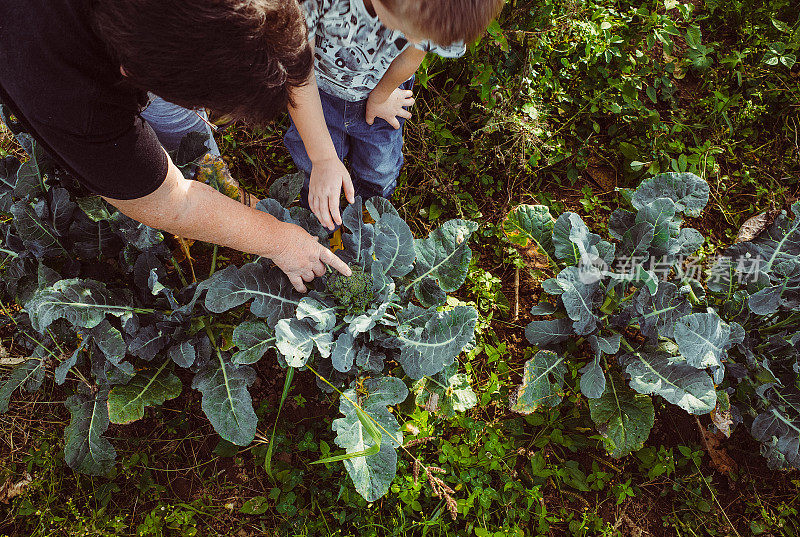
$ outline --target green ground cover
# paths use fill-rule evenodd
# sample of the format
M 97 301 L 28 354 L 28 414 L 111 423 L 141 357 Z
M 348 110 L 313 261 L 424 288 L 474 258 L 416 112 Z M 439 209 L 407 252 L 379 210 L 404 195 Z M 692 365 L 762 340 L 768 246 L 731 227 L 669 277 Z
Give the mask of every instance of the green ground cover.
M 370 504 L 359 494 L 340 463 L 310 464 L 337 451 L 330 423 L 338 417 L 339 398 L 321 393 L 309 371 L 297 372 L 275 428 L 285 374 L 272 351 L 255 365 L 256 377 L 250 389 L 258 422 L 255 442 L 244 449 L 220 439 L 201 411 L 200 393 L 185 386 L 182 396 L 145 411 L 144 418 L 124 427 L 112 425 L 106 434 L 117 448 L 117 462 L 103 478 L 78 474 L 64 465 L 64 429 L 71 419 L 62 402 L 75 393 L 75 385 L 57 385 L 49 371 L 40 392 L 13 396 L 8 413 L 0 414 L 0 484 L 18 485 L 22 493 L 0 504 L 0 535 L 477 535 L 798 535 L 800 476 L 797 471 L 771 470 L 745 425 L 739 425 L 728 439 L 704 433 L 712 422 L 708 415 L 693 416 L 657 397 L 652 397 L 653 427 L 642 449 L 619 459 L 610 456 L 592 418 L 592 402 L 581 389 L 582 367 L 593 359 L 576 344 L 563 365 L 563 383 L 554 390 L 561 404 L 525 415 L 511 411 L 509 402 L 536 350 L 525 337 L 532 307 L 546 297 L 541 282 L 557 275 L 540 248 L 514 248 L 502 228 L 507 214 L 520 204 L 544 205 L 555 218 L 568 210 L 580 215 L 591 230 L 608 239 L 612 211 L 628 207 L 622 191 L 664 172 L 691 172 L 708 182 L 708 204 L 686 222 L 703 235 L 698 258 L 708 266 L 713 256 L 733 243 L 743 223 L 755 214 L 788 210 L 800 194 L 800 20 L 790 0 L 629 2 L 544 0 L 509 2 L 498 23 L 461 61 L 427 61 L 417 78 L 418 100 L 406 133 L 406 163 L 393 204 L 418 238 L 456 217 L 480 223 L 469 242 L 473 253 L 464 286 L 448 299 L 450 306 L 472 306 L 478 313 L 475 345 L 458 360 L 478 399 L 475 408 L 452 415 L 428 401 L 419 406 L 411 399 L 393 409 L 407 439 L 419 439 L 399 456 L 397 473 L 387 495 Z M 262 196 L 276 179 L 295 170 L 280 140 L 285 124 L 260 130 L 230 127 L 217 137 L 235 177 Z M 191 249 L 198 271 L 208 269 L 212 255 L 222 266 L 236 256 L 196 243 Z M 438 476 L 454 492 L 455 521 L 446 497 L 434 495 L 431 481 Z M 15 353 L 9 337 L 3 338 L 2 368 L 7 371 Z M 19 152 L 6 132 L 0 132 L 0 156 Z M 429 478 L 412 457 L 436 469 Z

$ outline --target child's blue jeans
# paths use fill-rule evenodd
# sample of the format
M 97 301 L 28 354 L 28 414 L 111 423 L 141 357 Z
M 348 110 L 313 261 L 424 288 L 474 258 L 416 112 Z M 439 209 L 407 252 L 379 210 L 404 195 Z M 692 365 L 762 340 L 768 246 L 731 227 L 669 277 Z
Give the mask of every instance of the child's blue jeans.
M 397 185 L 397 180 L 403 161 L 402 147 L 404 118 L 398 118 L 401 128 L 396 130 L 387 122 L 381 118 L 376 118 L 372 126 L 365 122 L 366 100 L 350 102 L 320 91 L 322 106 L 327 126 L 338 156 L 342 160 L 349 156 L 351 177 L 354 183 L 355 195 L 365 199 L 374 196 L 390 197 Z M 293 121 L 284 138 L 284 142 L 298 168 L 305 173 L 306 179 L 301 195 L 301 205 L 308 208 L 308 188 L 312 165 L 296 126 Z M 403 89 L 413 89 L 413 77 L 399 87 Z

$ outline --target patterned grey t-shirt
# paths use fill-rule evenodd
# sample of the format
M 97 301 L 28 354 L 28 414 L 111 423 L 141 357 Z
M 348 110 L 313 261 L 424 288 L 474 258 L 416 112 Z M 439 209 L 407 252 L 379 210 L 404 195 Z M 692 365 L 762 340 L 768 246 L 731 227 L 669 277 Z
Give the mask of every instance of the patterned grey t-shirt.
M 301 5 L 306 15 L 309 32 L 309 36 L 316 36 L 315 67 L 318 86 L 323 91 L 347 101 L 365 100 L 381 79 L 394 59 L 410 45 L 402 33 L 385 27 L 377 17 L 370 15 L 362 0 L 301 0 Z M 426 42 L 414 46 L 422 50 L 435 53 L 443 57 L 461 57 L 465 52 L 465 47 L 462 43 L 445 47 Z

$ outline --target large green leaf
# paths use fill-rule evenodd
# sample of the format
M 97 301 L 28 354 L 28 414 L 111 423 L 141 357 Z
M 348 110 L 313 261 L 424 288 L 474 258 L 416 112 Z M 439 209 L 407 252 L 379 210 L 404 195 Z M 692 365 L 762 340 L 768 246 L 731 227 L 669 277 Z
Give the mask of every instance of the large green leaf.
M 287 277 L 276 266 L 266 270 L 261 263 L 250 263 L 238 268 L 232 264 L 221 271 L 216 272 L 208 282 L 205 306 L 214 313 L 221 313 L 252 300 L 250 310 L 256 316 L 265 318 L 269 325 L 273 326 L 281 319 L 292 317 L 296 308 L 299 303 L 299 299 Z
M 340 401 L 339 410 L 345 417 L 334 420 L 332 428 L 337 435 L 335 441 L 338 446 L 345 449 L 349 453 L 357 453 L 365 451 L 376 445 L 371 435 L 366 430 L 353 403 L 358 403 L 366 414 L 377 423 L 381 436 L 380 450 L 376 454 L 343 460 L 344 464 L 358 492 L 369 502 L 373 502 L 385 495 L 396 474 L 397 455 L 395 449 L 403 443 L 403 435 L 396 419 L 388 410 L 388 406 L 399 404 L 407 398 L 408 390 L 403 381 L 393 376 L 367 380 L 362 383 L 367 395 L 360 395 L 352 388 L 345 391 Z
M 601 352 L 595 352 L 594 358 L 585 366 L 581 370 L 580 386 L 581 392 L 584 396 L 590 399 L 596 399 L 601 397 L 605 393 L 606 385 L 606 380 L 605 375 L 600 365 Z
M 392 277 L 397 278 L 405 276 L 413 269 L 415 258 L 414 240 L 411 230 L 404 220 L 398 216 L 391 214 L 384 214 L 376 223 L 374 227 L 374 254 L 376 259 L 380 260 L 383 272 Z
M 671 251 L 675 248 L 675 237 L 678 233 L 676 226 L 676 208 L 674 202 L 667 198 L 658 198 L 647 204 L 640 207 L 635 219 L 635 224 L 646 223 L 653 227 L 653 237 L 650 244 L 650 255 L 657 257 L 666 256 L 672 252 L 673 256 L 676 252 Z
M 438 374 L 433 377 L 426 377 L 415 382 L 412 389 L 415 396 L 416 404 L 444 418 L 452 418 L 456 412 L 463 412 L 472 408 L 477 404 L 477 397 L 471 387 L 468 375 L 458 372 L 458 364 L 457 362 L 446 367 Z
M 642 334 L 647 337 L 655 338 L 659 335 L 668 338 L 672 338 L 674 333 L 677 320 L 691 312 L 691 305 L 684 293 L 680 293 L 677 286 L 669 282 L 659 281 L 656 293 L 652 294 L 646 287 L 637 292 L 634 299 L 636 315 Z
M 710 413 L 716 406 L 717 396 L 714 384 L 709 374 L 680 361 L 674 361 L 673 357 L 665 352 L 640 352 L 624 356 L 620 361 L 626 365 L 625 371 L 630 377 L 630 387 L 642 394 L 658 394 L 669 402 L 678 406 L 692 414 L 700 415 Z
M 78 210 L 69 230 L 68 235 L 73 244 L 72 248 L 78 257 L 85 259 L 99 257 L 116 253 L 120 249 L 121 243 L 111 224 L 107 221 L 102 220 L 97 222 L 91 220 Z
M 771 468 L 787 468 L 791 466 L 795 468 L 800 468 L 800 418 L 793 418 L 779 405 L 772 405 L 754 419 L 751 428 L 751 434 L 757 440 L 765 444 L 767 457 Z M 800 408 L 799 401 L 795 401 L 795 416 Z
M 0 414 L 5 413 L 8 409 L 10 399 L 14 391 L 18 389 L 24 389 L 29 392 L 38 390 L 42 383 L 45 373 L 45 361 L 41 358 L 35 358 L 26 360 L 15 367 L 7 377 L 3 379 L 0 385 Z
M 553 320 L 535 320 L 530 322 L 525 329 L 525 333 L 526 337 L 531 344 L 541 347 L 558 343 L 565 341 L 574 333 L 570 319 L 557 319 Z
M 277 349 L 284 357 L 288 365 L 292 367 L 303 367 L 311 356 L 315 346 L 323 358 L 329 357 L 333 347 L 333 336 L 331 332 L 319 332 L 315 330 L 306 323 L 296 319 L 281 319 L 277 324 L 275 329 Z
M 543 407 L 553 407 L 560 403 L 562 398 L 562 392 L 566 370 L 563 357 L 551 351 L 540 350 L 531 359 L 526 362 L 522 382 L 513 395 L 510 407 L 512 411 L 524 414 L 529 414 Z
M 353 336 L 348 332 L 342 332 L 337 338 L 332 351 L 331 357 L 333 368 L 342 373 L 347 373 L 351 371 L 360 347 L 356 342 Z
M 782 307 L 789 309 L 796 309 L 800 304 L 800 258 L 789 258 L 783 257 L 774 262 L 769 277 L 772 284 L 750 295 L 748 299 L 748 305 L 751 311 L 757 315 L 768 315 L 776 312 Z
M 238 364 L 251 364 L 256 362 L 261 359 L 268 349 L 274 346 L 275 342 L 275 337 L 274 332 L 264 321 L 244 321 L 235 327 L 232 338 L 232 343 L 238 347 L 239 351 L 234 354 L 232 358 L 233 363 Z
M 758 250 L 762 257 L 761 271 L 768 273 L 772 270 L 773 265 L 782 259 L 796 259 L 800 254 L 800 201 L 793 203 L 792 211 L 796 217 L 791 218 L 785 213 L 778 215 L 773 224 L 756 239 L 752 242 Z
M 133 355 L 147 361 L 153 360 L 169 343 L 169 334 L 160 328 L 154 325 L 149 325 L 141 329 L 130 342 L 128 346 L 128 352 Z
M 237 445 L 246 446 L 254 439 L 258 420 L 252 405 L 252 401 L 248 388 L 255 380 L 256 372 L 248 366 L 238 366 L 232 363 L 226 355 L 218 352 L 217 360 L 213 360 L 194 377 L 192 387 L 202 393 L 202 408 L 217 433 L 224 439 Z
M 116 457 L 116 451 L 109 441 L 102 436 L 108 428 L 109 422 L 107 403 L 109 390 L 106 386 L 94 394 L 78 394 L 68 397 L 65 404 L 71 415 L 71 420 L 65 431 L 65 460 L 69 467 L 83 473 L 94 475 L 104 475 L 110 470 Z
M 342 233 L 342 243 L 344 247 L 344 255 L 346 262 L 355 263 L 362 266 L 366 264 L 367 258 L 372 252 L 375 235 L 375 230 L 372 224 L 367 224 L 364 220 L 364 214 L 362 202 L 360 196 L 355 198 L 355 202 L 348 205 L 342 213 L 342 225 L 348 230 Z
M 414 289 L 417 296 L 421 301 L 426 302 L 420 292 L 420 287 L 427 280 L 434 280 L 443 291 L 450 292 L 457 290 L 465 281 L 472 253 L 468 246 L 468 240 L 471 234 L 479 228 L 475 222 L 460 220 L 451 220 L 446 222 L 439 228 L 430 233 L 427 238 L 414 240 L 414 247 L 416 254 L 416 262 L 413 270 L 410 274 L 409 287 Z
M 28 248 L 32 250 L 39 257 L 52 255 L 57 252 L 64 254 L 67 252 L 63 245 L 57 232 L 48 220 L 47 208 L 43 199 L 36 206 L 24 201 L 19 201 L 12 205 L 10 211 L 14 219 L 14 225 L 19 236 Z
M 53 167 L 53 163 L 42 146 L 38 143 L 33 143 L 30 151 L 26 150 L 29 156 L 28 160 L 18 167 L 14 193 L 14 197 L 18 198 L 33 197 L 43 194 L 47 189 L 45 182 L 45 177 L 52 172 Z
M 690 173 L 663 173 L 654 177 L 644 180 L 635 191 L 631 200 L 632 205 L 637 209 L 641 209 L 659 198 L 667 198 L 673 201 L 676 211 L 694 217 L 699 216 L 708 202 L 710 189 L 707 182 L 694 174 Z
M 553 246 L 553 236 L 554 220 L 547 206 L 540 205 L 521 205 L 512 210 L 503 222 L 503 230 L 508 240 L 516 246 L 527 249 L 534 245 L 539 252 L 547 255 L 552 264 L 555 264 L 553 260 L 555 254 Z
M 347 206 L 342 213 L 342 221 L 343 225 L 346 229 L 342 234 L 342 240 L 344 248 L 343 257 L 347 262 L 357 264 L 363 267 L 366 263 L 368 258 L 372 252 L 374 239 L 374 228 L 372 224 L 365 223 L 363 213 L 362 197 L 356 197 L 355 202 Z
M 601 306 L 602 296 L 600 292 L 600 282 L 592 279 L 586 280 L 586 276 L 581 267 L 569 266 L 559 273 L 556 280 L 563 291 L 561 298 L 565 309 L 568 315 L 573 321 L 573 328 L 576 334 L 585 335 L 595 332 L 599 319 L 596 310 Z
M 697 313 L 684 316 L 677 320 L 674 333 L 674 339 L 678 346 L 680 352 L 690 366 L 697 368 L 720 367 L 731 345 L 730 341 L 731 329 L 729 325 L 723 321 L 715 311 L 707 313 Z
M 275 180 L 269 187 L 269 197 L 274 199 L 280 203 L 283 207 L 288 207 L 297 198 L 301 191 L 305 180 L 305 173 L 301 171 L 291 174 L 285 175 Z
M 592 253 L 597 254 L 597 246 L 601 240 L 600 236 L 591 232 L 583 220 L 577 213 L 565 212 L 556 220 L 553 230 L 553 241 L 555 256 L 568 265 L 577 265 L 582 259 L 586 260 L 588 255 Z
M 611 456 L 617 458 L 627 455 L 642 448 L 644 443 L 648 437 L 654 422 L 654 410 L 651 397 L 637 394 L 624 385 L 623 381 L 611 374 L 605 392 L 601 398 L 589 400 L 590 415 L 598 430 L 603 437 L 606 449 Z
M 162 366 L 159 370 L 141 371 L 127 384 L 114 386 L 111 390 L 108 397 L 108 413 L 110 422 L 118 424 L 127 424 L 142 418 L 144 414 L 145 407 L 161 405 L 166 401 L 178 397 L 182 390 L 182 383 L 177 377 Z
M 191 367 L 194 363 L 197 357 L 197 353 L 192 341 L 184 341 L 172 345 L 167 353 L 170 359 L 178 366 L 185 368 Z
M 478 315 L 474 308 L 467 306 L 458 306 L 448 312 L 436 312 L 434 308 L 427 310 L 423 319 L 416 319 L 414 323 L 406 323 L 399 326 L 397 339 L 400 345 L 401 352 L 398 359 L 407 375 L 413 379 L 419 379 L 425 376 L 432 376 L 438 373 L 446 366 L 452 363 L 465 347 L 473 338 Z M 424 325 L 420 324 L 424 320 Z
M 305 320 L 309 324 L 317 331 L 329 331 L 333 329 L 336 324 L 336 307 L 327 305 L 316 299 L 311 297 L 303 297 L 299 302 L 295 314 L 296 318 L 300 320 Z
M 39 332 L 43 332 L 51 323 L 58 319 L 63 318 L 76 327 L 91 328 L 103 321 L 108 314 L 119 317 L 133 313 L 133 308 L 127 305 L 118 297 L 106 288 L 105 284 L 93 280 L 71 279 L 65 279 L 59 281 L 51 287 L 40 290 L 25 304 L 25 309 L 29 314 L 32 326 Z

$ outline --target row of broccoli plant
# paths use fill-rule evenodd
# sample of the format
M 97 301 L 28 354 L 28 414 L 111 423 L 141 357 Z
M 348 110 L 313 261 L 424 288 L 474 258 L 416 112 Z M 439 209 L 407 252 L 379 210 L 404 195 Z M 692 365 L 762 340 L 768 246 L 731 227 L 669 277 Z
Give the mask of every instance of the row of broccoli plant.
M 698 217 L 708 202 L 709 186 L 696 175 L 669 173 L 645 180 L 636 190 L 624 192 L 631 209 L 614 210 L 607 225 L 614 244 L 591 232 L 578 214 L 567 212 L 554 219 L 546 206 L 524 205 L 512 211 L 503 224 L 508 241 L 520 248 L 533 248 L 548 257 L 554 277 L 542 282 L 542 291 L 552 297 L 533 307 L 531 314 L 547 318 L 533 321 L 526 327 L 526 339 L 539 350 L 525 365 L 524 377 L 512 403 L 512 409 L 523 414 L 560 403 L 564 387 L 565 360 L 588 350 L 591 357 L 580 370 L 580 392 L 589 399 L 590 414 L 610 454 L 618 458 L 642 447 L 654 423 L 653 394 L 693 415 L 712 414 L 714 426 L 729 436 L 731 428 L 748 416 L 752 435 L 764 445 L 762 450 L 774 466 L 800 465 L 800 202 L 793 205 L 794 220 L 784 212 L 765 231 L 751 241 L 736 244 L 719 255 L 710 270 L 703 270 L 693 255 L 705 242 L 697 230 L 683 226 L 685 217 Z
M 22 135 L 31 159 L 23 163 L 7 157 L 0 168 L 0 211 L 11 216 L 1 224 L 1 321 L 13 336 L 13 349 L 27 357 L 0 383 L 0 412 L 6 412 L 13 391 L 36 391 L 51 370 L 58 384 L 74 379 L 74 392 L 65 402 L 72 416 L 65 433 L 65 460 L 71 468 L 90 474 L 105 474 L 115 462 L 115 449 L 104 435 L 110 423 L 127 424 L 143 417 L 146 409 L 178 396 L 183 388 L 181 379 L 191 375 L 191 386 L 202 393 L 202 409 L 221 438 L 243 447 L 253 441 L 258 423 L 248 388 L 256 378 L 252 365 L 274 347 L 282 367 L 312 369 L 326 385 L 340 390 L 340 418 L 333 422 L 336 444 L 349 454 L 341 457 L 359 493 L 371 502 L 385 494 L 396 472 L 396 448 L 404 443 L 399 424 L 387 407 L 403 402 L 409 394 L 405 377 L 417 383 L 418 391 L 439 396 L 443 406 L 464 408 L 476 399 L 457 371 L 457 357 L 472 340 L 478 312 L 470 307 L 443 308 L 447 294 L 463 285 L 471 253 L 467 243 L 477 224 L 452 219 L 423 239 L 414 239 L 409 228 L 388 201 L 374 198 L 363 203 L 375 223 L 366 223 L 360 198 L 343 212 L 345 249 L 339 253 L 355 270 L 349 282 L 332 275 L 306 295 L 298 294 L 278 268 L 265 258 L 215 271 L 216 248 L 210 278 L 197 282 L 182 272 L 160 232 L 129 219 L 95 196 L 75 198 L 57 182 L 60 172 L 34 142 Z M 327 234 L 308 210 L 290 206 L 302 184 L 290 176 L 276 183 L 257 208 L 323 237 Z M 218 314 L 229 311 L 239 322 L 232 334 L 232 345 L 223 344 Z M 224 168 L 218 160 L 201 169 L 203 177 L 225 190 Z M 203 151 L 197 139 L 187 139 L 175 159 L 185 165 Z M 402 378 L 388 374 L 391 363 L 400 363 Z M 444 393 L 455 380 L 461 389 Z

